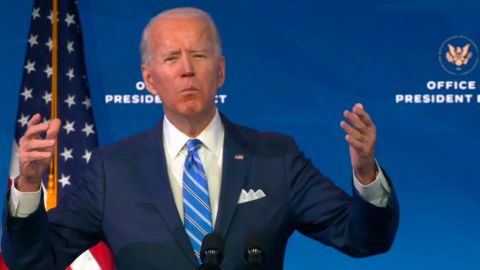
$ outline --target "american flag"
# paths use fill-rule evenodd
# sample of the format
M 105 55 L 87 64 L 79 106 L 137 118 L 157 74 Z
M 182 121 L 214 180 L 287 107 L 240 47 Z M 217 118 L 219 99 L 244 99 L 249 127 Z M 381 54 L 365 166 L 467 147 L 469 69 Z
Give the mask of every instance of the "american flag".
M 48 121 L 52 116 L 62 120 L 62 126 L 58 136 L 57 148 L 55 157 L 56 161 L 50 172 L 54 177 L 52 182 L 48 183 L 48 172 L 42 179 L 46 197 L 45 201 L 47 210 L 55 207 L 74 182 L 78 181 L 81 175 L 85 170 L 90 158 L 92 151 L 98 144 L 87 79 L 83 53 L 82 36 L 76 2 L 72 0 L 35 0 L 31 16 L 31 22 L 23 73 L 12 154 L 10 174 L 10 179 L 14 179 L 18 174 L 18 141 L 26 130 L 29 119 L 36 113 L 40 113 L 44 121 Z M 68 269 L 78 269 L 91 270 L 98 269 L 107 270 L 114 269 L 111 255 L 105 243 L 101 243 L 80 256 Z

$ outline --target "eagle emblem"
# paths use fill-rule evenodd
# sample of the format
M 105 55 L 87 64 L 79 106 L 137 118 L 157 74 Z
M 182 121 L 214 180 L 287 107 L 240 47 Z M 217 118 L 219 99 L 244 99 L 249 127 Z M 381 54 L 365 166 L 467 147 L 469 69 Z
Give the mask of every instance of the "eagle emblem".
M 469 52 L 470 44 L 466 44 L 465 46 L 461 47 L 460 46 L 456 47 L 450 44 L 448 44 L 448 50 L 446 53 L 446 58 L 448 62 L 455 64 L 457 68 L 463 65 L 466 65 L 468 62 L 472 57 L 472 52 Z
M 460 35 L 451 36 L 442 42 L 437 55 L 438 56 L 438 60 L 442 68 L 448 73 L 454 75 L 464 75 L 468 74 L 473 70 L 474 70 L 480 60 L 480 52 L 478 47 L 476 43 L 471 39 L 466 36 Z

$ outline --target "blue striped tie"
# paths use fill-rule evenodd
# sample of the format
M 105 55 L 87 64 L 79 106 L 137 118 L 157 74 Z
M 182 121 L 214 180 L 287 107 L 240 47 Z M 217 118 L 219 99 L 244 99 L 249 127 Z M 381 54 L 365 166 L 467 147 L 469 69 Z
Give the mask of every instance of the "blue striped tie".
M 200 264 L 200 251 L 202 241 L 205 235 L 212 232 L 211 212 L 208 191 L 208 186 L 205 171 L 200 160 L 197 150 L 203 143 L 197 139 L 189 139 L 186 144 L 188 149 L 184 165 L 183 180 L 183 193 L 184 215 L 184 224 L 186 232 L 189 237 L 191 243 L 195 254 Z

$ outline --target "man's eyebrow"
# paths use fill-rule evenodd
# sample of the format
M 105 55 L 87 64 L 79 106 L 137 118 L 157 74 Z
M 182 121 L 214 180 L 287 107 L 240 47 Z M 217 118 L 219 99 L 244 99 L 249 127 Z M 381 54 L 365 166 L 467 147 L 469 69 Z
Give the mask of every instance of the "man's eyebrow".
M 194 52 L 192 53 L 199 52 L 207 52 L 207 50 L 205 49 L 200 48 L 198 49 L 192 49 L 188 51 L 190 52 Z
M 180 54 L 180 50 L 172 50 L 168 51 L 165 53 L 161 55 L 164 57 L 176 55 L 179 55 Z

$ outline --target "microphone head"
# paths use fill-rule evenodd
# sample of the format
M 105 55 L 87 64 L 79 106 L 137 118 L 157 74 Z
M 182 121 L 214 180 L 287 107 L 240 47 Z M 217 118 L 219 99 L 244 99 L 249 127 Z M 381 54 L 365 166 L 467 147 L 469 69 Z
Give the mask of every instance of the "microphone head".
M 244 249 L 244 256 L 247 267 L 247 269 L 251 270 L 256 269 L 266 269 L 264 264 L 266 256 L 265 251 L 265 239 L 263 235 L 258 233 L 254 233 L 247 236 L 245 240 Z
M 244 247 L 244 255 L 246 259 L 249 254 L 249 250 L 251 254 L 253 252 L 251 251 L 259 250 L 263 253 L 265 253 L 265 238 L 263 234 L 257 233 L 252 233 L 247 236 L 245 240 Z
M 220 265 L 223 259 L 224 247 L 224 243 L 223 238 L 218 234 L 214 232 L 206 235 L 202 242 L 200 256 L 202 263 L 211 263 L 216 265 Z

